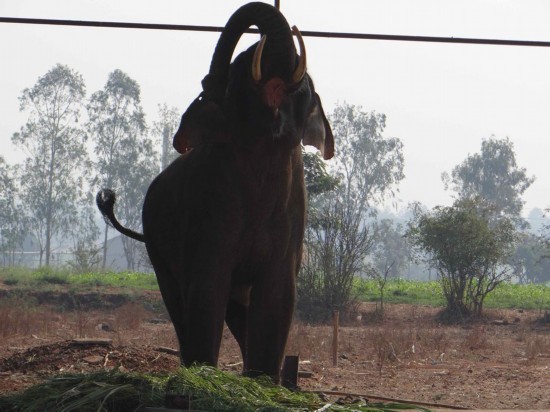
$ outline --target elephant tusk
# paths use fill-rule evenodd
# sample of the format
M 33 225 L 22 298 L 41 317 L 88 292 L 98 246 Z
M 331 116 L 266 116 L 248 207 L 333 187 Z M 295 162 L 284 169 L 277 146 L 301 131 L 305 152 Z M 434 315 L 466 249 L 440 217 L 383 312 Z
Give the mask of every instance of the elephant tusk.
M 297 84 L 302 80 L 306 73 L 307 69 L 307 62 L 306 51 L 304 41 L 302 36 L 299 30 L 296 26 L 293 26 L 292 29 L 293 34 L 297 37 L 299 43 L 300 51 L 298 66 L 294 72 L 292 78 L 293 84 Z
M 261 61 L 263 50 L 267 37 L 266 35 L 263 35 L 254 53 L 252 65 L 252 75 L 253 79 L 256 83 L 260 82 L 262 77 L 261 68 Z

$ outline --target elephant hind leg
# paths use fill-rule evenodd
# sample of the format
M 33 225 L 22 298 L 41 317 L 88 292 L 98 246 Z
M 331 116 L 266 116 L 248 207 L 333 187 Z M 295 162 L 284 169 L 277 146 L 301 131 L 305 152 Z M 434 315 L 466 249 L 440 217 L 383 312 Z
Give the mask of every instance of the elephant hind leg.
M 243 361 L 243 370 L 247 370 L 247 340 L 248 306 L 231 299 L 227 305 L 225 321 L 229 329 L 235 338 L 240 348 Z
M 162 297 L 176 333 L 180 350 L 180 354 L 182 353 L 181 348 L 182 344 L 185 340 L 185 331 L 187 328 L 185 320 L 185 305 L 182 296 L 179 292 L 180 288 L 179 284 L 168 267 L 163 262 L 159 262 L 151 258 L 152 263 L 154 268 Z

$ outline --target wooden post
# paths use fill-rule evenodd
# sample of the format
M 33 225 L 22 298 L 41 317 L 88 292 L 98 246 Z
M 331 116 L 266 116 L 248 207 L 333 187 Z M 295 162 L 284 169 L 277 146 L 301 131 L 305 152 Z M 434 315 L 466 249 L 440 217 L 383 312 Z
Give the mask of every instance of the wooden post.
M 339 311 L 334 309 L 333 314 L 333 340 L 332 344 L 333 360 L 333 366 L 336 367 L 338 363 L 338 343 L 339 321 Z
M 285 357 L 281 375 L 282 385 L 287 388 L 293 390 L 298 390 L 298 378 L 299 360 L 299 356 L 293 356 L 287 355 Z

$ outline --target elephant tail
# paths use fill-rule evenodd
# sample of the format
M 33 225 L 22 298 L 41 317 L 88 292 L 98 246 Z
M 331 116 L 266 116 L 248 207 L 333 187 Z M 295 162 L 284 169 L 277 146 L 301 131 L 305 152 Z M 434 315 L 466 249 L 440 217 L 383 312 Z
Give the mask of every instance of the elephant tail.
M 145 238 L 143 234 L 124 227 L 120 223 L 117 219 L 114 214 L 114 205 L 116 201 L 116 195 L 114 191 L 110 189 L 101 189 L 97 194 L 96 199 L 96 203 L 106 222 L 111 224 L 114 228 L 124 235 L 141 242 L 145 242 Z

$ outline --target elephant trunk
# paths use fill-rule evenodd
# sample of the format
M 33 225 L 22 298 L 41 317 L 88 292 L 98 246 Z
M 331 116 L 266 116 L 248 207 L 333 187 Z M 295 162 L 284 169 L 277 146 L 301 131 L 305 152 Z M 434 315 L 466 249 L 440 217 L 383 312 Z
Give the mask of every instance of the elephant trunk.
M 281 13 L 274 7 L 265 3 L 255 2 L 243 6 L 234 13 L 227 23 L 218 41 L 212 60 L 209 73 L 202 82 L 204 92 L 209 98 L 219 103 L 223 101 L 226 89 L 230 62 L 235 48 L 242 34 L 251 26 L 257 26 L 261 34 L 267 37 L 262 59 L 262 76 L 266 78 L 277 76 L 286 81 L 291 81 L 296 63 L 296 52 L 289 24 Z

